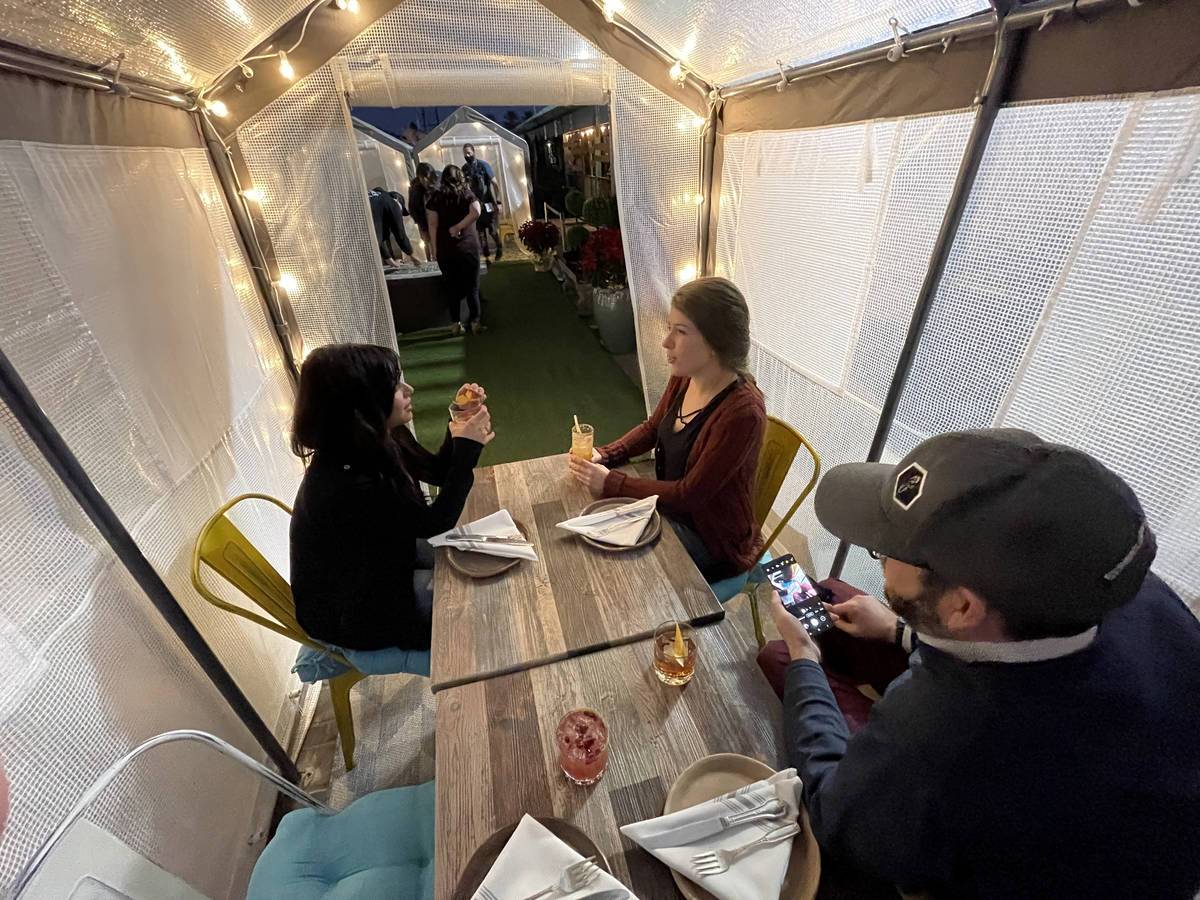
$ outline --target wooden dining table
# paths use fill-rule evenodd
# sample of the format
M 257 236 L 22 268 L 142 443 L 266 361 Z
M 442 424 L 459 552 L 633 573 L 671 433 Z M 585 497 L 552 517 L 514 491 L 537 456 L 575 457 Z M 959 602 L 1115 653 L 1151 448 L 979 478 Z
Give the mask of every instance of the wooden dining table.
M 435 563 L 431 685 L 433 692 L 649 637 L 660 623 L 675 620 L 699 625 L 722 619 L 724 611 L 669 524 L 664 519 L 659 539 L 646 548 L 610 552 L 596 548 L 556 524 L 579 514 L 593 499 L 582 485 L 570 477 L 566 453 L 479 469 L 459 524 L 469 523 L 504 508 L 525 529 L 538 557 L 488 579 L 475 579 L 460 573 L 447 563 L 448 550 L 438 549 Z M 631 467 L 635 474 L 652 477 L 652 464 L 642 463 Z
M 677 776 L 693 762 L 713 753 L 731 752 L 753 757 L 776 769 L 784 767 L 780 702 L 755 663 L 756 645 L 744 624 L 728 620 L 694 630 L 698 666 L 688 685 L 674 688 L 658 681 L 652 670 L 652 641 L 634 643 L 442 691 L 437 696 L 435 895 L 438 900 L 451 900 L 462 872 L 476 849 L 497 830 L 517 822 L 525 813 L 566 819 L 586 833 L 605 855 L 615 876 L 642 898 L 673 898 L 679 895 L 667 867 L 619 833 L 619 826 L 662 814 L 666 794 Z M 579 706 L 597 709 L 609 729 L 609 760 L 602 780 L 587 788 L 569 783 L 559 767 L 553 734 L 563 714 Z

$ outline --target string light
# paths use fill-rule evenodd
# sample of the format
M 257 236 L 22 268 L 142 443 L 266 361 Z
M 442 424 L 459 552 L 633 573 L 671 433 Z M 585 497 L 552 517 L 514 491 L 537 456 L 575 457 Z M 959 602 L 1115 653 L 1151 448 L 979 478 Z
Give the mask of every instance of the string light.
M 623 11 L 623 4 L 618 0 L 604 0 L 603 5 L 603 16 L 608 23 L 613 23 L 615 19 L 616 14 Z
M 357 14 L 359 11 L 359 0 L 348 0 L 347 7 L 348 11 L 353 14 Z
M 290 294 L 294 293 L 298 290 L 299 284 L 295 277 L 289 273 L 282 273 L 276 283 L 277 285 Z
M 204 103 L 205 110 L 216 117 L 223 118 L 227 116 L 229 111 L 227 106 L 222 100 L 214 100 L 210 101 L 206 100 Z
M 244 189 L 241 193 L 248 200 L 254 202 L 261 203 L 264 195 L 261 189 L 255 188 Z
M 695 197 L 695 202 L 698 206 L 703 204 L 704 200 L 703 195 L 697 194 Z
M 682 63 L 680 61 L 676 61 L 670 68 L 668 73 L 671 80 L 681 85 L 686 80 Z
M 677 274 L 681 284 L 690 282 L 696 279 L 697 273 L 696 266 L 690 263 L 689 264 L 680 269 Z
M 295 75 L 294 69 L 290 63 L 287 55 L 287 51 L 281 50 L 278 52 L 279 64 L 279 69 L 280 73 L 285 79 L 290 80 L 294 79 Z

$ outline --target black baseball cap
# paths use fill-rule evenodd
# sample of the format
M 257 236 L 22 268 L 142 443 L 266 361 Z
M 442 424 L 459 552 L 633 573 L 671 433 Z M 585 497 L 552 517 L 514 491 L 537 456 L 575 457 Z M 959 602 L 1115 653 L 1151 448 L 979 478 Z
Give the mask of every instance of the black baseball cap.
M 861 463 L 836 466 L 824 477 L 815 494 L 815 510 L 820 523 L 835 536 L 897 560 L 928 568 L 945 580 L 972 588 L 1003 615 L 1052 633 L 1092 624 L 1136 594 L 1156 554 L 1156 541 L 1134 492 L 1122 479 L 1090 455 L 1068 446 L 1046 442 L 1030 432 L 1013 429 L 983 429 L 942 434 L 924 441 L 897 464 Z

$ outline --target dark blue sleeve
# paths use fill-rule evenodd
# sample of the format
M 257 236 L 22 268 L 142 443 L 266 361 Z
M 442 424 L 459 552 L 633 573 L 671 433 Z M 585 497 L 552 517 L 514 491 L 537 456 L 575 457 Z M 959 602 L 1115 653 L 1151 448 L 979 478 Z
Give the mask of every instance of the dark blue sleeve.
M 941 828 L 947 819 L 938 808 L 944 797 L 926 755 L 919 750 L 920 737 L 906 734 L 904 714 L 894 714 L 904 703 L 904 696 L 889 696 L 877 703 L 867 726 L 852 738 L 821 666 L 809 660 L 792 661 L 786 675 L 784 698 L 784 735 L 789 764 L 795 767 L 803 782 L 803 797 L 813 831 L 822 849 L 849 861 L 856 867 L 908 890 L 941 882 L 945 874 L 939 871 L 946 854 Z
M 478 164 L 482 166 L 483 174 L 485 175 L 488 182 L 495 180 L 494 172 L 489 163 L 483 160 L 478 160 Z

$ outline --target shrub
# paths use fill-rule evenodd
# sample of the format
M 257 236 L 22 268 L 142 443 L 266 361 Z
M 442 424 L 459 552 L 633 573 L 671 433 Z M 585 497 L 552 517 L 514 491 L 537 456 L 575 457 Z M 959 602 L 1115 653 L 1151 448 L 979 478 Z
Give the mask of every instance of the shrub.
M 522 243 L 531 253 L 540 254 L 552 250 L 559 242 L 560 233 L 558 227 L 549 221 L 541 220 L 530 220 L 521 225 L 518 231 L 518 235 Z
M 586 201 L 583 207 L 583 218 L 586 223 L 596 228 L 606 228 L 615 227 L 618 223 L 618 207 L 615 198 L 607 197 L 594 197 Z
M 616 289 L 625 288 L 627 281 L 624 253 L 620 230 L 612 227 L 600 229 L 592 233 L 584 247 L 581 267 L 585 278 L 596 287 Z
M 577 250 L 585 244 L 591 233 L 584 225 L 576 224 L 568 228 L 566 234 L 566 247 L 568 251 L 572 251 Z
M 572 189 L 566 193 L 564 204 L 566 211 L 571 217 L 578 218 L 582 218 L 585 205 L 585 197 L 582 191 L 576 189 Z

